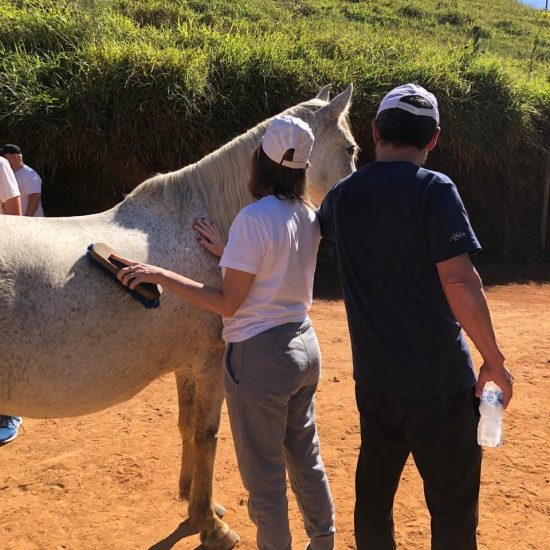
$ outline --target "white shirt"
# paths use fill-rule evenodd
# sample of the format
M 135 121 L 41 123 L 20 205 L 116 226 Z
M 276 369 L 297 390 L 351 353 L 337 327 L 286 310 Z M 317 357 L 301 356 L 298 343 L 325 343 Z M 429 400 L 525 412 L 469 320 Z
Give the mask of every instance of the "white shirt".
M 26 216 L 26 213 L 29 201 L 29 195 L 35 193 L 41 193 L 42 180 L 36 171 L 27 165 L 23 165 L 20 169 L 15 172 L 15 177 L 17 181 L 21 195 L 22 214 Z M 40 202 L 33 216 L 38 217 L 43 217 L 44 214 L 41 202 Z
M 320 229 L 315 213 L 310 209 L 297 201 L 281 200 L 271 194 L 242 209 L 233 222 L 220 264 L 225 275 L 225 267 L 257 275 L 248 295 L 233 317 L 224 319 L 223 339 L 227 342 L 240 342 L 275 326 L 290 322 L 302 322 L 307 319 L 312 302 L 313 281 L 320 238 Z
M 0 157 L 0 215 L 5 214 L 2 205 L 7 201 L 20 195 L 20 193 L 17 182 L 8 160 L 1 156 Z

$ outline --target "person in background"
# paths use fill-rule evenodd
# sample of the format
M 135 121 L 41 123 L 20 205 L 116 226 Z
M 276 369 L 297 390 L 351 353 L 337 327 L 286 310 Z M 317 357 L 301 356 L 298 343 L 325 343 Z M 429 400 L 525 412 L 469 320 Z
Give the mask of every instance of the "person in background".
M 21 195 L 21 199 L 22 215 L 27 216 L 43 217 L 44 214 L 41 202 L 41 194 L 42 180 L 36 171 L 32 168 L 24 164 L 22 151 L 19 146 L 12 144 L 6 144 L 0 147 L 0 155 L 7 159 L 15 175 Z
M 22 215 L 21 207 L 20 192 L 13 172 L 8 161 L 4 158 L 0 156 L 0 215 Z M 17 437 L 19 427 L 23 419 L 19 417 L 0 415 L 0 445 L 10 442 Z
M 377 159 L 336 184 L 326 196 L 318 213 L 323 236 L 335 242 L 351 338 L 357 404 L 360 416 L 361 444 L 356 473 L 355 536 L 358 550 L 395 550 L 393 501 L 405 463 L 411 452 L 423 480 L 425 497 L 431 516 L 432 550 L 475 550 L 481 463 L 481 449 L 476 436 L 479 413 L 479 398 L 485 382 L 492 380 L 503 390 L 505 407 L 512 397 L 513 378 L 497 343 L 481 281 L 469 257 L 481 248 L 454 183 L 446 175 L 422 168 L 428 153 L 435 147 L 440 133 L 438 104 L 435 96 L 416 84 L 397 86 L 383 98 L 371 127 Z M 477 381 L 462 327 L 468 333 L 484 360 Z

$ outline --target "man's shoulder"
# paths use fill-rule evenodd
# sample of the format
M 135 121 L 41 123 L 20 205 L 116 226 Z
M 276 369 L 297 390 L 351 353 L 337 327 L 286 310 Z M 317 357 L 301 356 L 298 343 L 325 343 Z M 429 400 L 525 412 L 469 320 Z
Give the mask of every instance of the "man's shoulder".
M 376 162 L 368 162 L 344 178 L 340 181 L 346 182 L 344 181 L 353 182 L 364 181 L 370 177 L 372 172 L 376 166 Z
M 41 178 L 39 175 L 33 168 L 25 164 L 24 164 L 22 168 L 15 173 L 16 177 L 21 177 L 30 180 L 40 180 L 41 182 Z
M 38 175 L 37 171 L 33 169 L 33 168 L 28 165 L 24 164 L 23 167 L 24 170 L 28 173 L 34 174 Z
M 455 185 L 451 178 L 447 175 L 441 172 L 435 171 L 420 167 L 417 173 L 418 179 L 424 182 L 428 185 L 435 185 L 433 186 L 442 185 L 449 185 L 453 186 Z
M 340 193 L 346 189 L 363 182 L 368 179 L 368 174 L 370 167 L 372 163 L 367 163 L 369 164 L 364 165 L 355 171 L 349 174 L 340 180 L 329 190 L 329 194 L 335 195 Z

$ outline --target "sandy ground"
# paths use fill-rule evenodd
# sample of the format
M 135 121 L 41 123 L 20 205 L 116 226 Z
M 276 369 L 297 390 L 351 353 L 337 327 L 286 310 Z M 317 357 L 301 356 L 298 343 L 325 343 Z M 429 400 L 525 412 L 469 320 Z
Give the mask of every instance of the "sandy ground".
M 15 441 L 0 448 L 0 550 L 52 549 L 198 549 L 198 534 L 190 533 L 186 523 L 186 507 L 177 501 L 179 446 L 175 384 L 171 375 L 155 382 L 130 402 L 88 417 L 50 421 L 25 419 L 24 430 Z M 505 417 L 505 447 L 485 452 L 480 509 L 479 544 L 480 549 L 550 549 L 550 338 L 550 284 L 512 284 L 490 288 L 488 295 L 499 339 L 516 376 L 516 395 Z M 312 314 L 319 335 L 324 356 L 324 377 L 318 392 L 318 419 L 324 456 L 337 508 L 337 549 L 354 549 L 352 523 L 354 470 L 358 446 L 358 421 L 354 402 L 350 352 L 343 304 L 339 301 L 317 301 Z M 253 528 L 246 513 L 246 494 L 239 479 L 226 413 L 224 408 L 215 476 L 215 495 L 227 508 L 226 520 L 243 537 L 239 548 L 255 549 Z M 429 518 L 423 499 L 422 484 L 411 460 L 407 466 L 396 498 L 395 517 L 398 541 L 403 549 L 429 549 Z M 302 548 L 306 540 L 295 501 L 291 500 L 292 526 L 295 548 Z

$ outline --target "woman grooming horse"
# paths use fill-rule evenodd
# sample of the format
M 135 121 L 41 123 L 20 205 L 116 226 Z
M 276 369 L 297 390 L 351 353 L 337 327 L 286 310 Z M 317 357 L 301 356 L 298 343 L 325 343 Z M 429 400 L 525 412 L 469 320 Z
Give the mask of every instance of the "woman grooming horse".
M 221 288 L 210 287 L 162 268 L 117 258 L 130 265 L 119 272 L 119 279 L 131 288 L 143 282 L 159 284 L 201 307 L 220 314 L 224 317 L 223 337 L 226 343 L 224 383 L 230 421 L 240 470 L 244 485 L 249 492 L 249 514 L 257 529 L 257 545 L 260 550 L 289 550 L 291 546 L 286 489 L 286 469 L 300 506 L 312 550 L 334 549 L 334 508 L 320 451 L 315 419 L 314 397 L 320 374 L 320 349 L 308 313 L 312 300 L 313 278 L 320 235 L 317 218 L 305 200 L 306 170 L 314 139 L 313 132 L 306 122 L 294 117 L 282 115 L 272 121 L 254 155 L 249 189 L 256 201 L 240 211 L 230 228 L 228 243 L 222 252 L 219 235 L 211 225 L 199 221 L 194 227 L 205 237 L 199 241 L 214 254 L 221 254 L 220 266 L 225 271 Z

